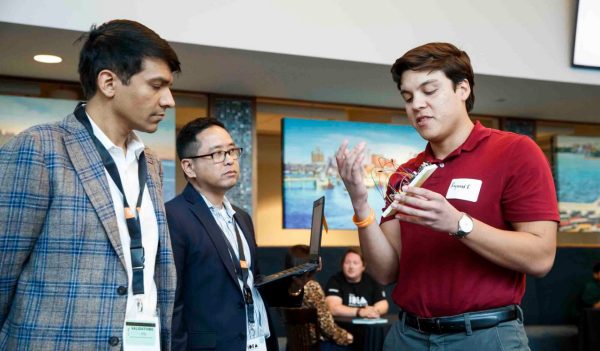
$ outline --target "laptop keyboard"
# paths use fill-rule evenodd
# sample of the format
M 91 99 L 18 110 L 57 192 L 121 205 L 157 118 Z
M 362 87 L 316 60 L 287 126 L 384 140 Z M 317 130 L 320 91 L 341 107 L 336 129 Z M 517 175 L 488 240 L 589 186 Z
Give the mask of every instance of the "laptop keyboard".
M 316 264 L 308 262 L 297 266 L 295 266 L 282 271 L 276 273 L 269 276 L 270 280 L 272 278 L 274 279 L 287 276 L 288 275 L 303 273 L 311 268 Z

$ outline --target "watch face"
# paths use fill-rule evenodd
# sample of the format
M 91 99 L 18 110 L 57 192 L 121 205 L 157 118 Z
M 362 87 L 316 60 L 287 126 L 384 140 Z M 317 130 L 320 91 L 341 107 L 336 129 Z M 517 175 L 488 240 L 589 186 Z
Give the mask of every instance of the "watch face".
M 473 227 L 473 223 L 472 219 L 468 216 L 467 215 L 463 215 L 459 221 L 459 230 L 462 232 L 469 233 L 472 231 Z

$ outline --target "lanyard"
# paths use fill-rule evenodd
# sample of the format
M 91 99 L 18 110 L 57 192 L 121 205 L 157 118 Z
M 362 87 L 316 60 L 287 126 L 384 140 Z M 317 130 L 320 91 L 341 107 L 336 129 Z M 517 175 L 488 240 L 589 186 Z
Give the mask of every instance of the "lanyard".
M 112 157 L 97 137 L 93 134 L 93 130 L 91 124 L 86 115 L 83 103 L 79 103 L 76 108 L 74 114 L 78 121 L 83 124 L 90 135 L 101 157 L 104 166 L 122 194 L 124 210 L 128 232 L 131 240 L 130 246 L 130 250 L 132 269 L 132 290 L 134 295 L 144 294 L 143 272 L 145 259 L 144 254 L 144 249 L 142 243 L 141 228 L 139 220 L 139 215 L 135 215 L 128 203 L 122 185 L 117 167 Z M 147 167 L 144 152 L 139 155 L 138 166 L 138 177 L 140 189 L 136 205 L 136 213 L 139 214 L 141 206 L 143 194 L 146 183 L 146 179 Z
M 237 277 L 243 282 L 243 291 L 242 291 L 246 305 L 248 321 L 251 324 L 255 323 L 254 314 L 254 303 L 252 293 L 252 291 L 248 285 L 249 268 L 245 258 L 244 249 L 235 218 L 233 224 L 236 236 L 239 254 L 239 260 L 235 260 L 237 256 L 227 237 L 225 240 L 232 259 Z

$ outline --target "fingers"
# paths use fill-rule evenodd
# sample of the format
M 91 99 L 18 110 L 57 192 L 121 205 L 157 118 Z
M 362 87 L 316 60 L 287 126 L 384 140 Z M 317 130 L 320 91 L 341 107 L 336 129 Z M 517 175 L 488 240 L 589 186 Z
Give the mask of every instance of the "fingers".
M 404 191 L 399 193 L 398 193 L 393 196 L 392 208 L 393 208 L 399 211 L 407 207 L 414 209 L 429 210 L 435 209 L 437 206 L 436 197 L 428 194 L 428 198 L 422 195 L 418 195 L 413 192 Z M 416 215 L 416 214 L 417 213 L 410 213 Z M 423 188 L 418 190 L 424 190 Z M 431 192 L 426 190 L 424 191 Z
M 339 148 L 336 154 L 336 161 L 338 166 L 338 170 L 343 179 L 347 179 L 351 177 L 356 177 L 358 172 L 362 178 L 362 163 L 364 159 L 364 155 L 365 143 L 363 142 L 360 143 L 351 150 L 348 150 L 348 140 L 344 140 L 344 141 Z
M 407 196 L 403 194 L 397 196 L 401 198 L 392 204 L 393 208 L 397 211 L 395 218 L 413 223 L 424 224 L 430 223 L 430 220 L 435 219 L 438 212 L 434 208 L 434 206 L 430 205 L 428 201 Z
M 394 195 L 394 200 L 391 205 L 396 212 L 395 218 L 407 222 L 422 225 L 438 231 L 447 232 L 452 231 L 456 224 L 456 219 L 458 211 L 443 195 L 426 189 L 414 187 L 410 187 L 404 186 L 403 192 Z
M 335 156 L 338 167 L 338 169 L 342 169 L 344 165 L 347 151 L 347 147 L 349 143 L 348 140 L 344 140 L 343 142 L 338 149 Z
M 419 187 L 412 187 L 406 185 L 402 187 L 402 192 L 403 192 L 408 195 L 424 198 L 428 200 L 432 200 L 437 199 L 441 197 L 441 195 L 437 193 L 427 189 Z
M 363 312 L 363 316 L 367 318 L 379 318 L 380 315 L 379 314 L 376 309 L 372 306 L 367 306 L 362 308 L 366 312 Z
M 445 205 L 447 202 L 444 197 L 439 194 L 429 190 L 421 188 L 404 186 L 401 192 L 394 195 L 391 207 L 396 210 L 395 218 L 407 222 L 429 226 L 434 226 L 443 216 Z
M 351 169 L 354 176 L 359 176 L 362 180 L 363 172 L 363 168 L 362 166 L 364 158 L 364 153 L 360 152 L 353 160 Z
M 344 155 L 346 164 L 348 165 L 352 165 L 352 169 L 356 165 L 356 161 L 362 156 L 366 143 L 362 142 L 357 145 L 349 152 L 346 149 Z
M 367 204 L 368 190 L 364 181 L 364 174 L 365 172 L 362 164 L 365 157 L 365 143 L 362 142 L 357 145 L 351 150 L 348 149 L 348 140 L 344 140 L 338 149 L 335 156 L 338 167 L 338 172 L 340 177 L 343 182 L 353 204 L 354 208 L 365 206 Z

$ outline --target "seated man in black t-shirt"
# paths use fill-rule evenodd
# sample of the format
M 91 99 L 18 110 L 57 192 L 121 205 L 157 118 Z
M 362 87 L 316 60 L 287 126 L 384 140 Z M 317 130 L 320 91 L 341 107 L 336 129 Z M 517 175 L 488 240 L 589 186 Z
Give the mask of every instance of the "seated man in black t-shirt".
M 347 250 L 342 259 L 342 271 L 331 277 L 326 286 L 326 301 L 329 309 L 334 316 L 373 318 L 378 318 L 388 312 L 389 306 L 385 296 L 385 292 L 383 288 L 372 279 L 365 271 L 365 264 L 359 249 L 352 248 Z

